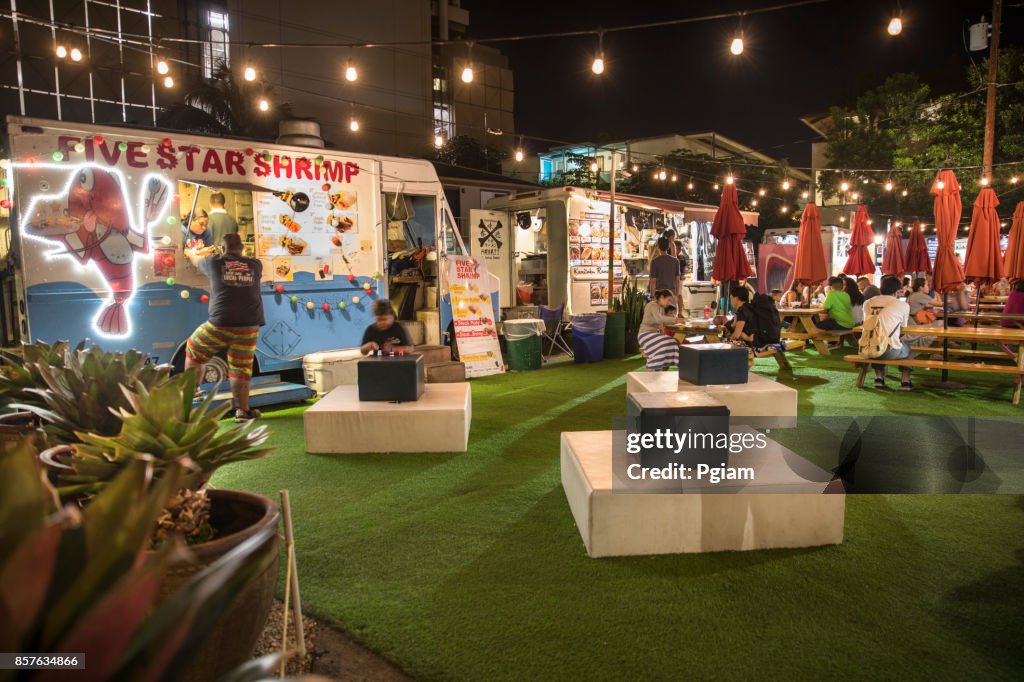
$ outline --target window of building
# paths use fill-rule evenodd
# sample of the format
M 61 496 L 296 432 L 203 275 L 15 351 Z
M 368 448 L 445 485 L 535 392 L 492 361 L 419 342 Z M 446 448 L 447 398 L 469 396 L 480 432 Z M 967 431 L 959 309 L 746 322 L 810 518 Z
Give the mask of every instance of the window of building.
M 229 19 L 227 13 L 210 9 L 207 13 L 207 41 L 203 44 L 204 74 L 206 78 L 212 78 L 214 73 L 221 64 L 229 66 Z
M 540 179 L 543 181 L 550 180 L 553 174 L 553 164 L 551 158 L 540 158 Z
M 447 104 L 434 101 L 433 108 L 434 128 L 436 133 L 441 133 L 450 139 L 454 134 L 454 130 L 452 116 L 451 106 Z

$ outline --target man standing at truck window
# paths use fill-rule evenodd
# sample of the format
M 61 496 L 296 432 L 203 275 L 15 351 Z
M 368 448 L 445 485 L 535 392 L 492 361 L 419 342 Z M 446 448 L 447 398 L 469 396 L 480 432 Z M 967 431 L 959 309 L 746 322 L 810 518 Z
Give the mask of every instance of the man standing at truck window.
M 226 210 L 225 206 L 226 202 L 224 194 L 220 192 L 215 192 L 210 195 L 210 209 L 208 213 L 208 230 L 212 244 L 220 245 L 225 235 L 230 234 L 237 234 L 238 228 L 236 221 Z
M 222 351 L 227 350 L 228 375 L 235 406 L 235 422 L 242 422 L 258 418 L 261 412 L 249 406 L 249 387 L 259 330 L 265 323 L 260 287 L 263 264 L 258 260 L 244 257 L 241 239 L 235 232 L 224 236 L 221 242 L 223 255 L 214 254 L 213 247 L 185 252 L 190 261 L 210 279 L 209 318 L 192 334 L 186 346 L 185 369 L 194 369 L 197 377 L 202 377 L 205 364 Z

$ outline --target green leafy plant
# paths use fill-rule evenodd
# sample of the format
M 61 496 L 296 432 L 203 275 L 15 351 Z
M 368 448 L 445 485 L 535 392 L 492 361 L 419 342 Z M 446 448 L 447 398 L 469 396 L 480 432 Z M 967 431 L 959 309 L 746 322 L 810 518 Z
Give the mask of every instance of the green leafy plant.
M 270 438 L 266 426 L 254 427 L 251 423 L 222 426 L 219 421 L 231 407 L 228 403 L 213 408 L 211 393 L 198 405 L 193 404 L 196 383 L 193 372 L 184 372 L 154 387 L 148 387 L 140 381 L 122 391 L 127 405 L 115 411 L 121 428 L 114 434 L 75 432 L 79 441 L 56 460 L 68 467 L 59 477 L 60 494 L 96 494 L 130 462 L 144 454 L 154 457 L 154 471 L 160 475 L 164 466 L 186 456 L 197 467 L 197 478 L 191 487 L 200 488 L 217 468 L 231 463 L 258 458 L 270 453 L 272 449 L 260 447 Z
M 180 678 L 190 657 L 242 591 L 275 559 L 275 552 L 265 550 L 266 539 L 276 531 L 270 526 L 237 546 L 161 601 L 157 591 L 176 554 L 187 550 L 171 544 L 156 552 L 146 552 L 156 516 L 187 476 L 185 461 L 165 463 L 162 476 L 153 477 L 154 459 L 145 455 L 131 459 L 83 511 L 71 506 L 60 510 L 55 491 L 40 474 L 33 451 L 29 446 L 0 456 L 0 573 L 0 651 L 63 653 L 87 652 L 87 668 L 76 672 L 75 679 L 121 681 L 142 679 L 169 682 Z M 13 671 L 0 671 L 0 682 L 39 677 Z
M 28 354 L 18 382 L 28 373 L 37 384 L 21 389 L 30 399 L 11 406 L 33 412 L 43 420 L 47 441 L 54 445 L 80 442 L 78 433 L 89 432 L 100 435 L 114 435 L 121 429 L 122 412 L 129 404 L 132 394 L 124 387 L 151 389 L 169 381 L 170 365 L 150 365 L 141 353 L 131 350 L 124 353 L 107 352 L 95 345 L 86 350 L 80 348 L 64 353 L 61 364 L 45 362 L 43 356 L 29 361 Z M 40 348 L 38 355 L 46 355 Z
M 45 387 L 45 382 L 41 374 L 40 368 L 45 367 L 57 369 L 63 368 L 69 344 L 63 340 L 51 345 L 41 341 L 33 344 L 23 344 L 21 358 L 7 357 L 8 362 L 0 369 L 0 407 L 4 411 L 10 411 L 14 404 L 45 406 L 38 393 L 30 392 L 30 389 L 39 389 Z M 80 344 L 75 350 L 80 350 L 84 346 Z
M 626 350 L 630 353 L 635 353 L 639 351 L 637 336 L 639 328 L 643 318 L 644 308 L 648 302 L 646 293 L 636 286 L 636 281 L 626 278 L 623 283 L 621 294 L 612 301 L 613 309 L 625 313 Z

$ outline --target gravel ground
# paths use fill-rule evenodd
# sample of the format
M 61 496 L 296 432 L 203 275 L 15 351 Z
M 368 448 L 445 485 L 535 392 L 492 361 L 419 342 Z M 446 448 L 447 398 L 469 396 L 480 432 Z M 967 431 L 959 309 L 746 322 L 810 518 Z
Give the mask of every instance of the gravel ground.
M 286 672 L 291 676 L 317 674 L 341 682 L 406 682 L 412 679 L 377 654 L 351 640 L 348 636 L 321 623 L 305 614 L 303 620 L 307 654 L 302 660 L 295 656 L 287 663 Z M 283 620 L 283 602 L 275 601 L 255 651 L 256 657 L 281 650 Z M 295 633 L 294 622 L 289 612 L 289 648 L 295 648 Z

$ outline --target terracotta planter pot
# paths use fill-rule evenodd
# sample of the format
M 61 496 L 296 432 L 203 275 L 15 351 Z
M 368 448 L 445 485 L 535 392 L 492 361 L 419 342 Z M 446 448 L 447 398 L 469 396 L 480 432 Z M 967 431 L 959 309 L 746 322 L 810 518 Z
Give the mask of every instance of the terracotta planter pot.
M 236 600 L 218 625 L 195 652 L 182 679 L 191 682 L 207 682 L 215 680 L 252 657 L 256 642 L 265 624 L 273 602 L 278 575 L 279 560 L 277 527 L 280 515 L 279 507 L 269 498 L 248 492 L 229 490 L 209 490 L 211 523 L 221 536 L 209 542 L 190 547 L 196 559 L 194 563 L 181 562 L 172 566 L 161 587 L 159 599 L 164 598 L 175 591 L 195 574 L 268 525 L 276 530 L 267 539 L 266 549 L 273 552 L 273 560 Z

